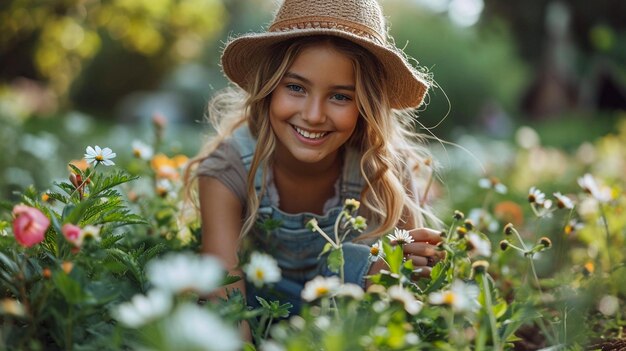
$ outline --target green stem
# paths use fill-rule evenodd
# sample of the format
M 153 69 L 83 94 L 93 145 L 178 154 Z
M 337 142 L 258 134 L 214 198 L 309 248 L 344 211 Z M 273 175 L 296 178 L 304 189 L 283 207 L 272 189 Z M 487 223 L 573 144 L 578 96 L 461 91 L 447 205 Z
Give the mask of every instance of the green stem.
M 313 227 L 313 229 L 321 235 L 336 249 L 340 248 L 316 223 Z
M 488 204 L 490 200 L 492 195 L 492 191 L 490 190 L 488 190 L 483 202 L 482 207 L 481 215 L 487 212 L 487 210 Z
M 263 311 L 265 312 L 262 316 L 256 329 L 256 336 L 260 338 L 263 332 L 263 329 L 268 319 L 267 311 Z M 269 324 L 268 327 L 267 329 L 269 329 Z M 271 317 L 270 315 L 270 319 L 271 321 Z M 260 339 L 259 342 L 261 341 Z
M 489 318 L 491 330 L 493 345 L 495 350 L 501 350 L 501 348 L 498 334 L 497 329 L 496 321 L 495 317 L 493 313 L 493 307 L 491 299 L 491 293 L 486 275 L 483 274 L 481 277 L 484 292 L 485 296 L 485 300 L 487 311 Z
M 609 271 L 612 267 L 611 252 L 610 254 L 611 249 L 610 244 L 610 233 L 604 207 L 602 204 L 599 204 L 599 207 L 605 231 L 606 245 L 606 250 L 608 265 L 608 269 Z
M 87 183 L 95 173 L 95 170 L 100 163 L 101 162 L 96 162 L 96 164 L 95 164 L 92 172 L 88 175 L 86 179 L 85 179 L 80 183 L 70 195 L 69 198 L 71 199 L 74 194 L 77 191 L 82 188 L 84 191 L 84 187 L 85 189 Z M 82 193 L 79 193 L 80 197 L 81 201 L 82 199 Z
M 522 247 L 524 251 L 528 251 L 528 249 L 523 241 L 521 236 L 518 231 L 514 228 L 512 228 L 512 231 L 516 236 Z
M 68 314 L 68 318 L 65 335 L 66 341 L 65 340 L 66 346 L 66 350 L 71 351 L 72 349 L 73 344 L 72 337 L 72 328 L 73 310 L 73 306 L 74 305 L 70 304 Z
M 536 286 L 540 293 L 542 293 L 541 285 L 540 284 L 536 270 L 534 265 L 533 258 L 534 254 L 528 257 L 529 262 L 531 269 L 535 282 Z
M 271 326 L 273 321 L 273 317 L 271 315 L 267 324 L 266 331 L 265 331 L 263 339 L 266 340 L 267 340 Z
M 448 331 L 449 336 L 448 338 L 452 343 L 454 338 L 453 332 L 454 330 L 454 316 L 455 318 L 454 310 L 453 312 L 450 308 L 448 311 L 447 317 Z
M 343 209 L 338 216 L 334 224 L 334 228 L 335 242 L 338 246 L 340 242 L 339 239 L 339 224 L 343 216 L 344 217 L 345 216 L 345 212 Z

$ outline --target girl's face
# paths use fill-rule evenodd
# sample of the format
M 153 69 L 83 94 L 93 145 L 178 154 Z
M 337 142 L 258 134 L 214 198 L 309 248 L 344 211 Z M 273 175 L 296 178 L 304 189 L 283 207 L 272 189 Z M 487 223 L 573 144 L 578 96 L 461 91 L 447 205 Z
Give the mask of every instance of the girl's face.
M 351 136 L 356 127 L 359 114 L 356 100 L 355 85 L 355 75 L 352 61 L 345 55 L 337 51 L 329 44 L 319 44 L 304 48 L 299 54 L 278 85 L 272 93 L 269 110 L 270 123 L 277 138 L 276 152 L 289 154 L 297 161 L 308 163 L 315 163 L 326 160 L 333 160 L 339 149 Z

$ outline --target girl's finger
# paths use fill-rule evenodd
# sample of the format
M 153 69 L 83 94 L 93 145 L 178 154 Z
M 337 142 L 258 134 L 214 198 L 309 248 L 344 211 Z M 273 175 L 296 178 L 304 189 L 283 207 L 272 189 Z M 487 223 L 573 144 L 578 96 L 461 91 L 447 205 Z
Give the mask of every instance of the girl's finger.
M 428 228 L 417 228 L 419 229 L 414 229 L 410 231 L 411 236 L 413 237 L 414 241 L 419 242 L 426 242 L 432 244 L 436 244 L 442 241 L 441 235 L 441 231 L 436 230 Z
M 428 258 L 423 256 L 410 255 L 409 258 L 412 260 L 414 268 L 415 267 L 419 267 L 428 266 Z
M 420 277 L 429 278 L 431 274 L 432 268 L 427 266 L 419 266 L 421 267 L 416 267 L 414 270 L 414 275 L 416 275 Z
M 434 256 L 438 255 L 438 249 L 436 246 L 421 242 L 413 242 L 415 243 L 404 244 L 403 249 L 405 254 L 419 256 Z

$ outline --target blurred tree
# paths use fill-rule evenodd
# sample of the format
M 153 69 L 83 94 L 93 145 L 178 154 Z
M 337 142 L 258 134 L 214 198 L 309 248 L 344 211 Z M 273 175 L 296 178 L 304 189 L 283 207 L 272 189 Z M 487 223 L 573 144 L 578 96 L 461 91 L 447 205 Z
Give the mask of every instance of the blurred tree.
M 436 83 L 440 88 L 432 89 L 429 94 L 428 107 L 420 115 L 421 122 L 428 127 L 438 124 L 450 109 L 450 114 L 447 120 L 435 131 L 437 135 L 446 138 L 446 134 L 456 127 L 461 126 L 482 130 L 493 128 L 493 132 L 500 134 L 507 133 L 506 126 L 511 124 L 508 116 L 517 114 L 517 102 L 522 89 L 527 83 L 527 67 L 517 54 L 514 43 L 505 24 L 501 21 L 492 21 L 481 26 L 468 28 L 455 26 L 446 16 L 434 13 L 408 2 L 396 1 L 385 8 L 391 20 L 391 31 L 397 46 L 404 49 L 406 53 L 418 60 L 420 65 L 432 73 Z
M 129 72 L 148 69 L 156 81 L 172 63 L 197 57 L 201 52 L 202 44 L 219 34 L 226 19 L 226 13 L 221 0 L 68 0 L 59 1 L 9 0 L 0 3 L 0 61 L 0 84 L 10 82 L 19 77 L 24 77 L 48 84 L 53 92 L 63 99 L 67 98 L 70 88 L 85 66 L 105 47 L 111 46 L 136 60 L 107 62 L 118 67 L 121 75 L 111 74 L 117 78 L 129 76 Z M 138 84 L 153 84 L 153 80 L 133 80 L 132 73 L 129 79 L 120 79 L 113 90 L 133 89 Z M 142 60 L 150 56 L 150 64 Z M 110 73 L 116 70 L 106 70 Z
M 591 111 L 600 110 L 626 110 L 626 56 L 626 2 L 622 1 L 602 0 L 591 2 L 579 0 L 561 1 L 555 0 L 539 0 L 521 3 L 485 0 L 484 19 L 503 18 L 508 22 L 523 57 L 533 65 L 536 73 L 522 100 L 522 110 L 534 118 L 556 117 L 564 113 L 582 109 Z
M 571 10 L 573 40 L 576 46 L 587 53 L 596 52 L 600 49 L 605 50 L 618 49 L 611 45 L 616 43 L 612 39 L 622 35 L 626 28 L 626 2 L 622 1 L 608 0 L 587 1 L 583 0 L 570 0 L 561 2 Z M 509 23 L 511 30 L 519 45 L 521 54 L 533 62 L 537 62 L 542 59 L 541 54 L 544 48 L 544 42 L 538 39 L 547 37 L 549 29 L 545 24 L 545 19 L 549 9 L 549 4 L 555 2 L 554 0 L 537 0 L 521 2 L 506 2 L 495 0 L 485 0 L 484 18 L 488 19 L 496 17 L 505 19 Z M 626 54 L 621 48 L 621 53 L 615 52 L 616 56 Z M 598 39 L 603 42 L 602 48 L 598 46 Z M 604 33 L 597 32 L 600 28 Z

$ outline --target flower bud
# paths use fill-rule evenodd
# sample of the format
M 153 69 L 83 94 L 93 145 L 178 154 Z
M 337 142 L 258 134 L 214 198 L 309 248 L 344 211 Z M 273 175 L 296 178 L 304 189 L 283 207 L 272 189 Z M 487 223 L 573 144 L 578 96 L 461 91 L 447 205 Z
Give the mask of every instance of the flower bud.
M 460 238 L 464 238 L 467 233 L 467 229 L 466 228 L 462 226 L 458 226 L 456 229 L 456 233 L 458 234 Z
M 67 274 L 69 274 L 73 269 L 73 263 L 69 261 L 64 261 L 61 265 L 62 270 Z
M 594 273 L 595 267 L 595 266 L 593 262 L 589 261 L 588 262 L 584 264 L 582 271 L 585 276 L 589 276 Z
M 549 238 L 545 237 L 541 237 L 538 243 L 544 246 L 544 248 L 548 249 L 551 248 L 552 244 L 551 240 Z
M 42 271 L 42 275 L 44 279 L 50 279 L 52 275 L 52 273 L 50 269 L 46 267 Z
M 514 227 L 512 223 L 509 223 L 505 225 L 504 230 L 504 234 L 507 235 L 511 235 L 513 233 Z
M 314 218 L 313 218 L 306 223 L 306 228 L 312 231 L 315 231 L 318 226 L 318 223 L 316 219 Z
M 472 268 L 476 274 L 481 274 L 486 272 L 489 266 L 489 264 L 487 261 L 483 260 L 477 260 L 479 261 L 475 261 L 472 265 Z
M 507 240 L 501 240 L 499 244 L 501 250 L 503 251 L 507 250 L 510 244 Z
M 360 206 L 360 202 L 358 200 L 354 199 L 350 198 L 352 199 L 346 199 L 344 205 L 345 210 L 349 212 L 350 213 L 357 210 Z
M 453 218 L 456 220 L 461 220 L 465 217 L 463 212 L 456 210 L 454 212 Z
M 475 226 L 472 220 L 470 219 L 466 219 L 464 222 L 464 224 L 465 228 L 469 231 L 473 230 Z

